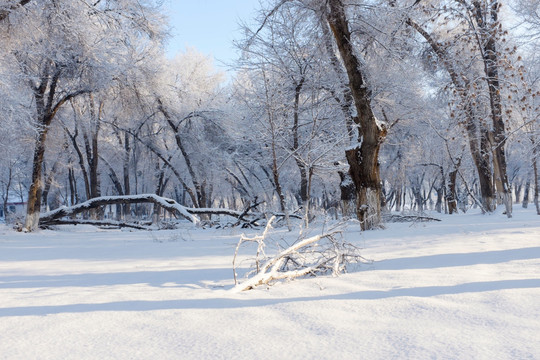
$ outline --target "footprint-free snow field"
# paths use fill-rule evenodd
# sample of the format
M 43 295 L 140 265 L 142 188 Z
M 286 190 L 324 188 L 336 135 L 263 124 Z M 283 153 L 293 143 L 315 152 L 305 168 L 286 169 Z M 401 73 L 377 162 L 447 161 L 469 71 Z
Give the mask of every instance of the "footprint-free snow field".
M 100 230 L 94 227 L 66 226 L 30 234 L 17 233 L 0 226 L 0 359 L 498 359 L 540 359 L 540 218 L 533 211 L 517 209 L 512 220 L 501 214 L 490 215 L 472 214 L 440 217 L 442 222 L 387 224 L 387 230 L 363 232 L 351 224 L 343 234 L 347 240 L 363 248 L 362 255 L 374 262 L 355 267 L 340 277 L 323 276 L 286 281 L 244 292 L 233 291 L 232 257 L 242 229 L 198 229 L 187 226 L 183 229 L 152 232 L 142 231 Z M 293 242 L 298 232 L 277 228 L 271 233 L 274 238 Z M 321 229 L 314 225 L 310 233 L 320 233 Z M 244 231 L 254 235 L 262 230 Z

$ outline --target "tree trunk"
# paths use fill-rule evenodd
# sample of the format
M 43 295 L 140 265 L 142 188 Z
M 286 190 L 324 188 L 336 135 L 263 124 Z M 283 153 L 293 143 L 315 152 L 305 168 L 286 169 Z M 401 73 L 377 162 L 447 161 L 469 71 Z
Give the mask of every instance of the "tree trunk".
M 435 209 L 438 213 L 442 213 L 443 199 L 444 190 L 444 186 L 442 185 L 434 190 L 436 190 L 436 192 L 437 196 L 435 205 Z
M 42 193 L 42 165 L 44 160 L 45 146 L 45 142 L 47 137 L 48 127 L 43 127 L 40 132 L 36 141 L 33 159 L 33 168 L 30 188 L 29 188 L 27 204 L 27 213 L 25 221 L 25 227 L 27 231 L 34 231 L 38 229 L 39 221 L 39 216 L 41 207 Z
M 491 140 L 492 144 L 494 173 L 496 189 L 505 206 L 507 217 L 512 217 L 512 198 L 507 173 L 506 157 L 504 148 L 506 141 L 505 127 L 502 115 L 502 105 L 498 67 L 499 59 L 499 55 L 496 44 L 495 37 L 498 31 L 497 26 L 499 26 L 498 15 L 498 11 L 499 5 L 497 0 L 493 0 L 486 11 L 490 13 L 484 13 L 482 5 L 478 0 L 474 0 L 473 3 L 476 21 L 481 31 L 479 37 L 482 50 L 485 71 L 489 94 L 491 115 L 493 127 Z
M 448 73 L 454 86 L 458 93 L 460 104 L 463 109 L 465 118 L 465 126 L 469 142 L 469 146 L 474 163 L 477 170 L 480 183 L 481 195 L 481 206 L 483 212 L 494 212 L 496 204 L 495 191 L 492 181 L 492 172 L 489 160 L 489 156 L 492 152 L 489 142 L 489 137 L 486 129 L 482 126 L 478 124 L 478 120 L 471 102 L 471 97 L 468 90 L 470 87 L 469 81 L 460 76 L 457 70 L 454 66 L 451 56 L 447 53 L 443 45 L 438 42 L 425 30 L 411 19 L 407 19 L 407 24 L 416 30 L 429 44 Z
M 131 148 L 129 136 L 128 132 L 124 132 L 124 143 L 123 166 L 123 173 L 124 195 L 131 195 L 130 185 L 129 168 L 129 163 Z M 123 204 L 123 216 L 129 219 L 130 209 L 130 204 Z
M 474 163 L 475 163 L 478 173 L 478 177 L 480 189 L 482 210 L 486 212 L 493 212 L 496 207 L 496 198 L 495 189 L 493 185 L 493 173 L 491 169 L 489 155 L 491 151 L 487 134 L 484 130 L 480 137 L 480 141 L 474 136 L 478 136 L 475 131 L 476 129 L 470 132 L 470 126 L 472 126 L 474 119 L 466 126 L 469 134 L 469 143 Z
M 403 197 L 402 190 L 402 186 L 400 185 L 396 188 L 395 193 L 396 191 L 395 198 L 395 211 L 400 212 L 401 212 L 402 208 L 402 201 Z
M 42 194 L 42 204 L 44 204 L 47 209 L 49 208 L 48 203 L 48 196 L 58 167 L 58 161 L 59 160 L 55 161 L 49 173 L 46 177 L 44 188 Z
M 275 140 L 273 137 L 271 146 L 272 150 L 272 171 L 275 188 L 279 199 L 280 209 L 285 215 L 285 217 L 289 231 L 293 230 L 292 229 L 290 223 L 288 212 L 286 206 L 285 199 L 280 182 L 279 175 L 279 171 L 277 163 L 277 156 L 275 146 Z
M 518 183 L 517 184 L 514 180 L 512 186 L 514 193 L 514 195 L 516 203 L 519 203 L 520 195 L 523 188 L 523 182 L 521 181 Z
M 196 207 L 204 207 L 209 202 L 204 184 L 200 182 L 200 180 L 196 174 L 193 166 L 191 162 L 191 159 L 187 152 L 181 137 L 179 126 L 175 124 L 171 115 L 165 108 L 161 100 L 157 99 L 159 111 L 162 113 L 171 129 L 173 130 L 176 143 L 178 148 L 182 154 L 192 181 L 197 196 L 194 205 Z
M 12 179 L 12 172 L 13 174 L 12 167 L 11 163 L 8 169 L 8 181 L 5 186 L 5 189 L 3 199 L 2 197 L 3 203 L 3 210 L 4 218 L 7 224 L 8 216 L 8 205 L 7 205 L 9 197 L 9 193 L 11 185 Z
M 355 187 L 349 172 L 338 171 L 340 178 L 340 188 L 342 208 L 342 217 L 352 217 L 356 216 L 356 198 Z
M 346 150 L 346 157 L 349 164 L 350 174 L 356 189 L 356 214 L 363 230 L 378 228 L 381 224 L 381 206 L 382 190 L 378 160 L 380 147 L 387 131 L 379 125 L 372 111 L 370 95 L 365 83 L 360 61 L 353 47 L 348 21 L 345 12 L 344 6 L 341 0 L 329 0 L 329 10 L 327 14 L 327 20 L 331 29 L 346 70 L 352 95 L 358 115 L 355 120 L 358 126 L 358 144 L 354 147 Z
M 531 183 L 530 184 L 530 179 L 527 179 L 526 183 L 524 187 L 524 193 L 523 197 L 522 206 L 523 208 L 527 208 L 528 207 L 530 191 L 530 187 Z M 519 198 L 517 193 L 516 199 L 520 199 Z
M 68 171 L 68 175 L 70 194 L 70 206 L 74 205 L 78 202 L 78 198 L 76 185 L 76 181 L 73 168 L 72 167 L 71 162 L 70 160 L 70 165 Z
M 99 160 L 98 139 L 100 128 L 100 120 L 103 107 L 103 102 L 100 103 L 96 114 L 94 97 L 89 93 L 90 115 L 90 126 L 88 132 L 84 132 L 84 137 L 86 152 L 86 159 L 88 164 L 88 168 L 90 187 L 90 198 L 101 197 L 101 192 L 99 166 Z M 103 217 L 102 207 L 90 212 L 91 218 L 95 220 Z
M 533 150 L 533 161 L 532 159 L 533 165 L 534 187 L 534 202 L 537 212 L 538 215 L 540 215 L 539 192 L 540 192 L 539 176 L 538 171 L 537 159 L 538 153 L 537 148 L 536 146 Z
M 458 167 L 456 166 L 449 174 L 449 178 L 447 194 L 447 198 L 448 214 L 457 214 L 458 212 L 457 201 L 458 197 L 457 192 L 457 181 Z

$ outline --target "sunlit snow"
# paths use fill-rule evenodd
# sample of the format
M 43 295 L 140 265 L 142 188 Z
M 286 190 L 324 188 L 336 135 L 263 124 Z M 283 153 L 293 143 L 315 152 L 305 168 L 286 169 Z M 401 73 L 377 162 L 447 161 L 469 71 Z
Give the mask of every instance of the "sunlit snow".
M 0 228 L 0 359 L 455 359 L 540 359 L 540 219 L 533 211 L 517 209 L 513 219 L 507 219 L 503 214 L 442 216 L 442 222 L 389 224 L 386 230 L 361 233 L 351 226 L 345 234 L 347 239 L 364 248 L 363 255 L 375 261 L 339 277 L 305 278 L 239 293 L 233 291 L 232 257 L 241 229 L 187 229 L 152 232 L 142 231 L 99 230 L 89 226 L 66 226 L 30 234 L 16 233 L 6 227 Z M 293 239 L 285 229 L 274 229 L 274 235 Z

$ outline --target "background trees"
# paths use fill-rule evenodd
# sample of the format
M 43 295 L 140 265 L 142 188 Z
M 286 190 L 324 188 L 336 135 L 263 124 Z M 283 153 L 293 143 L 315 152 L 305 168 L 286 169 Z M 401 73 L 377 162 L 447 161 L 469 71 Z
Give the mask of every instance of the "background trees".
M 100 196 L 151 193 L 172 198 L 186 206 L 244 208 L 256 199 L 265 201 L 260 207 L 286 215 L 299 210 L 308 222 L 311 214 L 324 210 L 347 216 L 346 202 L 354 201 L 355 213 L 364 229 L 379 227 L 384 211 L 433 210 L 454 213 L 475 206 L 492 213 L 500 203 L 511 217 L 513 201 L 538 203 L 539 105 L 538 19 L 534 2 L 469 1 L 387 2 L 292 0 L 267 2 L 255 28 L 244 27 L 245 37 L 237 42 L 240 56 L 234 78 L 227 82 L 206 57 L 191 49 L 168 60 L 162 50 L 165 23 L 159 8 L 150 2 L 10 1 L 0 8 L 1 43 L 5 51 L 0 55 L 1 191 L 4 213 L 12 193 L 28 191 L 26 229 L 34 230 L 40 212 L 62 205 L 71 205 Z M 160 206 L 124 203 L 90 215 L 95 218 L 160 217 Z

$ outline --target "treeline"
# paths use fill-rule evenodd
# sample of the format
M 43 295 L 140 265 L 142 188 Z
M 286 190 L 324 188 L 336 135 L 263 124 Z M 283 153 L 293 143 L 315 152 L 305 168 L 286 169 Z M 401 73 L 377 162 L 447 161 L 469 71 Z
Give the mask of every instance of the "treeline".
M 0 40 L 3 50 L 0 56 L 0 191 L 5 215 L 10 213 L 9 203 L 27 203 L 25 226 L 30 232 L 38 227 L 40 213 L 63 206 L 71 206 L 98 197 L 150 194 L 171 198 L 189 208 L 226 208 L 239 211 L 257 202 L 262 209 L 309 218 L 312 212 L 326 211 L 335 216 L 357 216 L 363 229 L 379 228 L 385 211 L 422 211 L 429 209 L 450 214 L 476 207 L 489 214 L 501 204 L 510 218 L 513 204 L 534 202 L 540 215 L 538 182 L 540 67 L 537 56 L 540 34 L 539 4 L 527 0 L 397 1 L 287 0 L 267 2 L 256 20 L 257 28 L 243 27 L 244 37 L 235 41 L 239 56 L 232 81 L 213 68 L 211 61 L 191 48 L 169 60 L 164 53 L 167 23 L 161 7 L 151 1 L 21 0 L 0 4 Z M 127 202 L 104 209 L 92 209 L 87 216 L 96 219 L 113 216 L 117 219 L 160 217 L 161 207 Z

